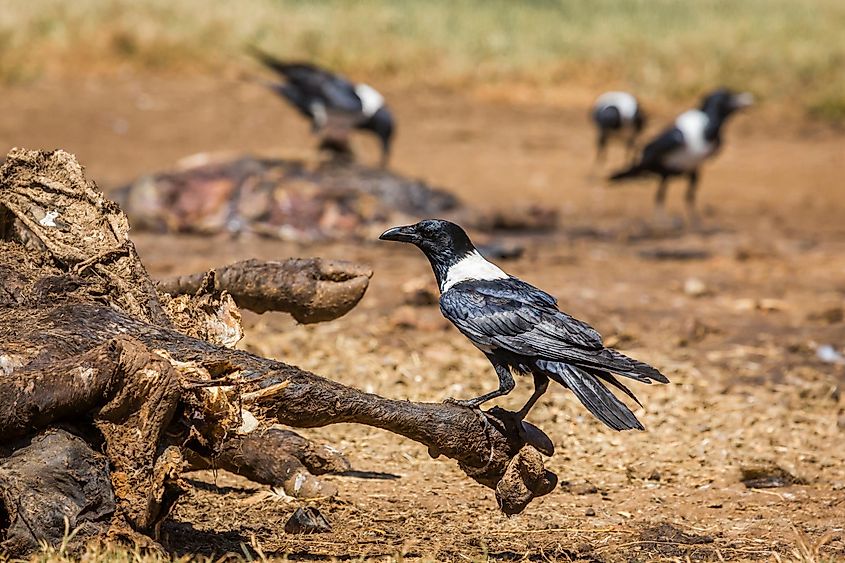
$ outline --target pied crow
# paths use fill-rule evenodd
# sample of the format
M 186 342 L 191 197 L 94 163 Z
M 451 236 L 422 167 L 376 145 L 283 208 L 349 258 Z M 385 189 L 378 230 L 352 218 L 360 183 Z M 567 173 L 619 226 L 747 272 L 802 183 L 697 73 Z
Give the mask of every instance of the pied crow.
M 639 403 L 631 391 L 615 378 L 615 374 L 646 383 L 654 381 L 668 384 L 668 379 L 656 369 L 604 346 L 600 334 L 590 326 L 559 310 L 556 299 L 547 293 L 505 272 L 481 256 L 461 227 L 445 220 L 424 220 L 416 224 L 389 229 L 379 237 L 383 240 L 410 243 L 418 247 L 430 261 L 441 295 L 439 300 L 441 311 L 491 362 L 499 380 L 499 388 L 474 399 L 454 402 L 474 408 L 491 399 L 508 394 L 515 386 L 512 374 L 532 374 L 535 392 L 517 414 L 522 420 L 546 389 L 550 379 L 571 390 L 585 407 L 606 425 L 616 430 L 644 428 L 627 406 L 605 387 L 603 382 L 615 387 Z
M 752 104 L 754 99 L 750 93 L 736 93 L 722 87 L 707 95 L 702 102 L 700 108 L 687 111 L 678 116 L 673 125 L 666 129 L 653 140 L 645 146 L 638 161 L 626 169 L 612 175 L 609 180 L 616 181 L 637 177 L 648 172 L 659 175 L 660 179 L 655 198 L 656 211 L 662 216 L 668 180 L 672 176 L 686 175 L 689 182 L 685 198 L 689 220 L 694 226 L 698 223 L 695 200 L 699 176 L 699 168 L 702 163 L 717 152 L 721 144 L 721 129 L 727 118 L 736 111 Z
M 285 79 L 285 83 L 269 83 L 269 87 L 285 99 L 304 116 L 311 120 L 313 131 L 322 133 L 330 127 L 346 131 L 351 128 L 369 131 L 380 139 L 382 152 L 381 165 L 387 166 L 395 127 L 394 119 L 382 95 L 372 87 L 363 83 L 354 83 L 341 76 L 309 63 L 283 61 L 259 50 L 252 49 L 253 55 L 263 64 Z M 328 143 L 329 148 L 335 146 Z
M 632 155 L 636 147 L 636 140 L 645 125 L 646 117 L 640 106 L 637 99 L 630 93 L 618 91 L 603 92 L 597 99 L 592 107 L 592 119 L 598 130 L 596 161 L 598 163 L 603 161 L 607 143 L 611 138 L 616 137 L 624 138 L 627 150 L 626 157 Z

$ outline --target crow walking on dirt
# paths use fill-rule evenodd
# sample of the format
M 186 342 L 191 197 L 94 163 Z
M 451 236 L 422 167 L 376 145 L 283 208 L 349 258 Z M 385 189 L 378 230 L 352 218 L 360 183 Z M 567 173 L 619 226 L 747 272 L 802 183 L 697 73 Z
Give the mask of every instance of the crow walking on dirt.
M 753 104 L 753 97 L 748 93 L 736 93 L 724 88 L 712 92 L 704 98 L 699 109 L 693 109 L 681 114 L 672 125 L 645 146 L 638 161 L 628 168 L 613 174 L 609 179 L 614 182 L 637 177 L 649 173 L 658 175 L 660 179 L 655 198 L 656 213 L 663 217 L 665 198 L 669 177 L 686 175 L 689 182 L 685 198 L 689 220 L 694 227 L 698 224 L 695 200 L 699 177 L 699 168 L 704 161 L 716 154 L 721 144 L 721 130 L 728 117 L 736 111 Z
M 645 126 L 646 118 L 635 96 L 627 92 L 613 91 L 604 93 L 597 98 L 592 109 L 592 119 L 598 130 L 596 163 L 600 164 L 604 159 L 607 144 L 610 139 L 616 137 L 623 138 L 626 144 L 626 159 L 635 152 L 637 138 Z
M 499 388 L 474 399 L 454 402 L 474 408 L 494 398 L 508 394 L 516 386 L 511 373 L 533 375 L 535 389 L 532 396 L 517 414 L 523 419 L 547 388 L 550 379 L 571 390 L 585 407 L 606 425 L 616 430 L 644 428 L 627 406 L 605 387 L 603 382 L 615 387 L 639 403 L 631 391 L 615 378 L 615 374 L 645 383 L 657 382 L 668 383 L 668 379 L 653 367 L 605 347 L 598 332 L 588 325 L 560 311 L 556 299 L 547 293 L 503 271 L 480 255 L 463 229 L 454 223 L 442 220 L 424 220 L 414 225 L 391 228 L 382 234 L 379 239 L 415 244 L 429 259 L 441 292 L 440 307 L 442 312 L 491 362 L 499 379 Z
M 341 76 L 309 63 L 283 61 L 254 48 L 251 53 L 265 66 L 277 73 L 286 82 L 267 84 L 271 89 L 279 94 L 312 123 L 313 130 L 323 135 L 323 146 L 339 152 L 349 152 L 347 136 L 350 129 L 364 130 L 375 134 L 380 140 L 382 152 L 381 166 L 387 166 L 395 127 L 393 117 L 382 95 L 368 84 L 354 83 Z

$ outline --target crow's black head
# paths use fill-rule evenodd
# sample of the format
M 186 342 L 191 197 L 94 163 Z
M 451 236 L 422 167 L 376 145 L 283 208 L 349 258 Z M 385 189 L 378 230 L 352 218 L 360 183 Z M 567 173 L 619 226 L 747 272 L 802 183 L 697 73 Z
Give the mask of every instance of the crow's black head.
M 386 166 L 389 159 L 392 139 L 395 128 L 395 123 L 392 115 L 389 109 L 383 104 L 360 128 L 372 131 L 378 136 L 381 141 L 382 147 L 382 166 Z
M 707 114 L 720 119 L 724 119 L 737 110 L 747 107 L 753 104 L 753 96 L 749 93 L 737 93 L 725 88 L 720 88 L 707 95 L 703 100 L 700 109 Z
M 622 120 L 620 112 L 618 108 L 614 106 L 604 106 L 594 110 L 593 115 L 593 120 L 600 129 L 607 130 L 613 130 L 621 128 L 622 124 Z
M 437 274 L 443 273 L 450 267 L 476 250 L 465 231 L 459 226 L 448 221 L 436 219 L 427 219 L 413 225 L 392 228 L 384 232 L 379 238 L 383 240 L 411 243 L 418 247 L 428 258 Z
M 496 266 L 483 258 L 475 248 L 466 233 L 460 226 L 445 220 L 429 219 L 413 225 L 392 228 L 384 232 L 379 239 L 410 243 L 420 248 L 429 260 L 441 291 L 444 292 L 457 283 L 472 280 L 491 280 L 507 278 L 507 274 Z
M 447 255 L 454 255 L 460 258 L 476 250 L 465 231 L 456 224 L 445 220 L 435 219 L 425 219 L 413 225 L 395 227 L 384 232 L 379 239 L 411 243 L 420 248 L 424 253 L 434 255 L 440 254 Z

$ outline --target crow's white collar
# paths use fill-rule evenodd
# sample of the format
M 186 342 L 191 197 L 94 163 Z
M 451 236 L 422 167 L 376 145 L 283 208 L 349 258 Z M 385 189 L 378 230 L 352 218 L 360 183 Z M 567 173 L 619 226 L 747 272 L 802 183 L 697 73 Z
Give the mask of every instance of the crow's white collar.
M 379 110 L 384 106 L 385 101 L 383 96 L 373 88 L 366 84 L 361 83 L 356 85 L 354 89 L 362 104 L 362 112 L 366 118 L 370 118 Z
M 689 110 L 678 117 L 675 123 L 676 128 L 681 131 L 684 141 L 684 145 L 668 154 L 663 161 L 664 165 L 672 169 L 683 171 L 695 170 L 703 160 L 710 156 L 716 149 L 715 143 L 705 138 L 705 131 L 710 122 L 710 118 L 700 110 Z
M 607 107 L 616 107 L 619 112 L 621 119 L 627 123 L 633 120 L 637 112 L 638 105 L 635 97 L 627 92 L 612 91 L 604 93 L 596 100 L 595 107 L 599 109 Z
M 487 280 L 504 279 L 510 277 L 506 273 L 494 264 L 483 258 L 477 250 L 473 251 L 447 269 L 446 275 L 441 285 L 441 293 L 445 292 L 458 283 L 470 280 Z

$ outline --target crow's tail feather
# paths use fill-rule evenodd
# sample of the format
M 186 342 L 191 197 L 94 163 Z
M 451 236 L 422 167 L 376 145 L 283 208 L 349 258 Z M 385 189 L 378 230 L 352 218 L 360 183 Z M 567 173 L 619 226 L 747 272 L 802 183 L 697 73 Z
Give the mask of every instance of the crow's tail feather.
M 613 182 L 638 177 L 646 171 L 637 163 L 632 165 L 628 168 L 617 172 L 611 175 L 608 179 Z
M 640 381 L 649 384 L 653 380 L 664 384 L 669 383 L 668 378 L 655 368 L 645 363 L 627 356 L 613 349 L 607 349 L 614 361 L 602 366 L 606 370 L 611 371 L 619 375 Z
M 655 368 L 645 363 L 627 356 L 613 349 L 605 348 L 590 354 L 583 354 L 579 357 L 574 355 L 567 362 L 593 374 L 599 371 L 613 373 L 617 375 L 636 380 L 642 383 L 649 384 L 653 381 L 661 383 L 669 383 L 668 378 Z
M 254 45 L 247 45 L 246 49 L 248 53 L 266 67 L 280 74 L 285 75 L 288 70 L 296 65 L 277 58 Z
M 537 365 L 547 373 L 549 377 L 571 390 L 579 400 L 595 417 L 608 426 L 617 431 L 634 429 L 643 430 L 645 429 L 628 407 L 603 385 L 595 375 L 571 365 L 560 362 L 542 361 Z M 600 377 L 622 390 L 628 395 L 634 397 L 631 392 L 608 373 Z
M 269 66 L 271 64 L 280 62 L 280 61 L 265 51 L 254 45 L 250 44 L 245 47 L 246 51 L 253 57 L 259 61 Z
M 629 388 L 623 384 L 611 374 L 609 372 L 601 371 L 590 371 L 591 374 L 615 387 L 621 391 L 635 402 L 642 408 L 642 404 Z

